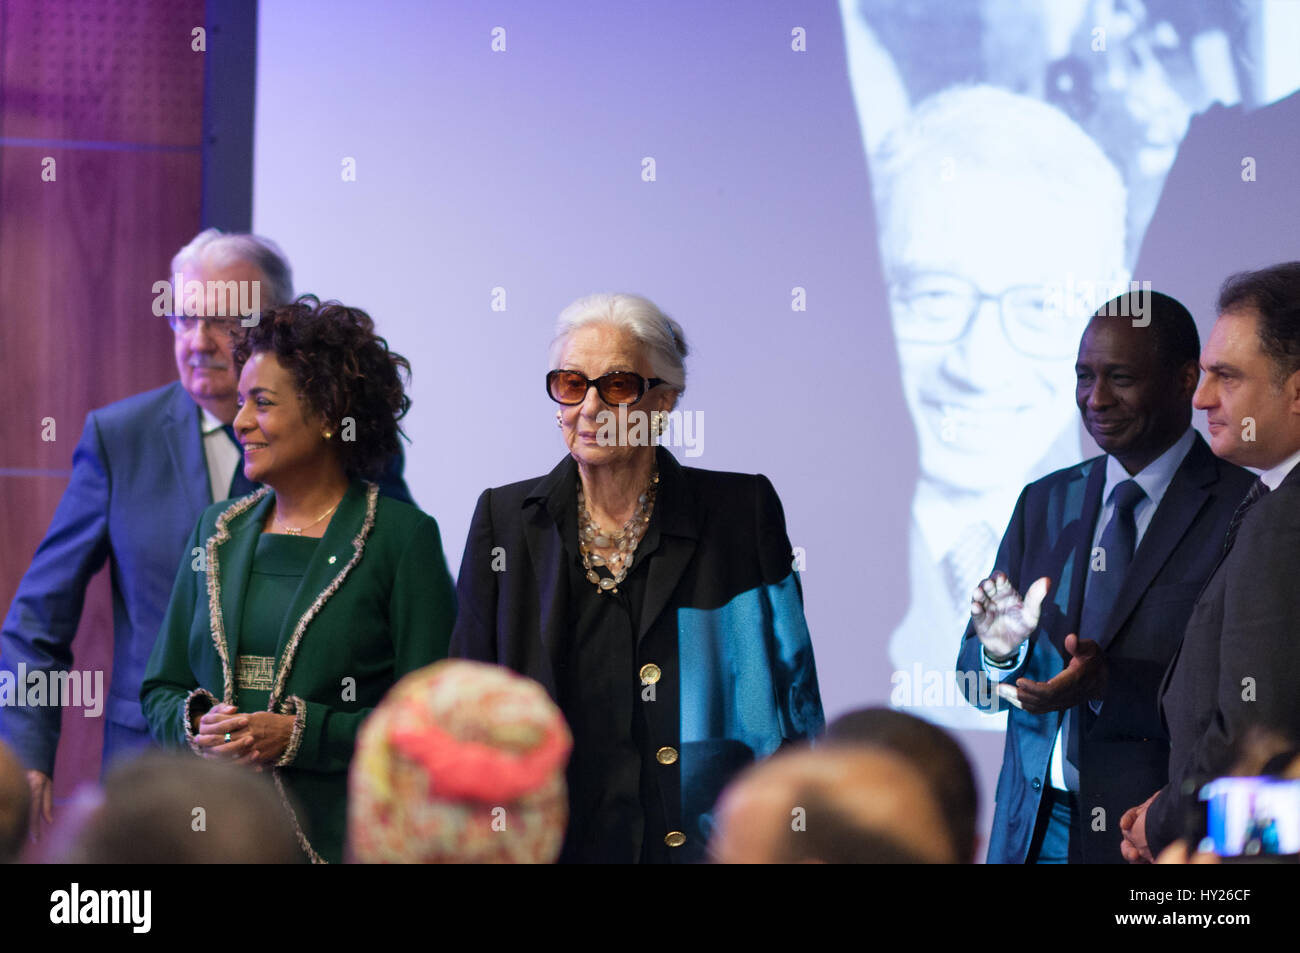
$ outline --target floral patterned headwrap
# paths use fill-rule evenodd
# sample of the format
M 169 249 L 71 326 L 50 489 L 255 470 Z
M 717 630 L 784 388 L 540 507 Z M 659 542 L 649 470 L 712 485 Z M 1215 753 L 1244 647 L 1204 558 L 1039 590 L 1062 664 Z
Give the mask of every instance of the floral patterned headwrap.
M 567 819 L 565 769 L 573 741 L 561 713 L 540 684 L 498 666 L 462 660 L 444 660 L 407 675 L 392 688 L 361 728 L 349 780 L 348 824 L 351 859 L 363 863 L 551 863 L 560 852 Z

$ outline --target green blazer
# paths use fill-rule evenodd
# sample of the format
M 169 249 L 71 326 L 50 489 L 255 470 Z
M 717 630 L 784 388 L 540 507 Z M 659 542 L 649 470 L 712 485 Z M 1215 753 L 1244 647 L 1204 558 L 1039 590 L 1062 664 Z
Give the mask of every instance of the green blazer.
M 274 678 L 268 709 L 295 717 L 292 741 L 271 773 L 307 854 L 314 862 L 341 861 L 345 836 L 347 775 L 359 726 L 387 691 L 403 675 L 445 657 L 455 618 L 455 595 L 435 520 L 415 507 L 379 495 L 376 485 L 352 482 L 310 562 L 278 638 Z M 190 718 L 219 702 L 238 705 L 232 672 L 239 655 L 239 625 L 256 547 L 266 515 L 274 503 L 274 493 L 266 486 L 253 494 L 207 507 L 191 535 L 141 687 L 142 707 L 153 737 L 165 746 L 194 746 Z

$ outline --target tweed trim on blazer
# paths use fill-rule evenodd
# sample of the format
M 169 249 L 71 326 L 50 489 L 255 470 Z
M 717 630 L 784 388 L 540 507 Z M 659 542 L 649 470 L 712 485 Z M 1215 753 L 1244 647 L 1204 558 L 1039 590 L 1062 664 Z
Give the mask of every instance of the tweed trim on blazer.
M 204 713 L 217 704 L 217 700 L 207 689 L 199 687 L 190 692 L 185 701 L 182 714 L 184 725 L 185 736 L 190 748 L 195 754 L 202 755 L 203 751 L 197 744 L 197 739 L 192 729 L 192 715 Z M 205 698 L 208 706 L 201 712 L 194 710 L 195 702 Z
M 271 492 L 269 486 L 263 486 L 258 491 L 238 499 L 223 511 L 216 520 L 215 531 L 206 542 L 207 582 L 211 636 L 222 665 L 223 679 L 223 704 L 234 704 L 234 682 L 220 597 L 221 591 L 218 552 L 218 547 L 230 540 L 229 521 L 245 512 Z
M 290 695 L 282 706 L 284 714 L 292 714 L 294 718 L 294 724 L 289 741 L 286 746 L 285 750 L 275 764 L 277 768 L 293 764 L 300 749 L 306 721 L 306 704 L 300 697 Z
M 362 526 L 353 540 L 353 555 L 319 594 L 299 619 L 281 657 L 277 661 L 277 671 L 266 710 L 273 713 L 293 715 L 295 724 L 286 751 L 272 768 L 272 776 L 282 803 L 292 820 L 299 843 L 313 864 L 327 863 L 313 848 L 290 801 L 281 776 L 281 768 L 297 756 L 305 728 L 306 704 L 296 696 L 283 697 L 289 673 L 306 628 L 360 560 L 376 515 L 379 487 L 370 482 L 367 486 L 366 513 Z M 222 663 L 225 703 L 233 703 L 234 683 L 220 601 L 221 590 L 217 548 L 230 539 L 229 521 L 245 512 L 269 493 L 271 488 L 264 486 L 256 492 L 241 498 L 221 513 L 216 522 L 216 531 L 207 542 L 209 607 L 213 640 Z
M 379 489 L 377 484 L 369 483 L 367 487 L 366 515 L 361 528 L 353 540 L 354 554 L 321 592 L 299 619 L 281 657 L 277 662 L 277 672 L 266 710 L 284 712 L 279 704 L 284 692 L 288 676 L 306 628 L 333 594 L 337 591 L 356 564 L 360 561 L 367 538 L 373 526 L 376 512 Z

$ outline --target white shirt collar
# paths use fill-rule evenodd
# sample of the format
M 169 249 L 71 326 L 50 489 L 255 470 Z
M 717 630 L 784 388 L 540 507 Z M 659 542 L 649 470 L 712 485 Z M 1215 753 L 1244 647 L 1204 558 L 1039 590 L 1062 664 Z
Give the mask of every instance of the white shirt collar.
M 206 436 L 218 430 L 222 429 L 225 425 L 205 408 L 200 406 L 201 420 L 201 433 Z
M 1137 474 L 1131 476 L 1114 456 L 1108 456 L 1103 502 L 1107 501 L 1116 486 L 1121 482 L 1131 479 L 1139 485 L 1154 506 L 1158 506 L 1195 439 L 1195 432 L 1190 426 L 1175 443 Z
M 1267 485 L 1270 491 L 1275 490 L 1300 462 L 1300 450 L 1299 449 L 1276 466 L 1265 471 L 1260 475 L 1260 479 Z

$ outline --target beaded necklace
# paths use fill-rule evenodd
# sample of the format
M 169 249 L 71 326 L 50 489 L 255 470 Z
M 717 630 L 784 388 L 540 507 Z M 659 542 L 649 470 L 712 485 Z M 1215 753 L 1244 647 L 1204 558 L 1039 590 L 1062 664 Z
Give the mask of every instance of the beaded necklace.
M 601 593 L 618 591 L 617 587 L 625 578 L 632 565 L 635 551 L 648 526 L 655 502 L 659 477 L 657 469 L 652 472 L 648 488 L 639 495 L 637 510 L 617 533 L 606 533 L 594 521 L 587 510 L 581 480 L 578 481 L 577 492 L 579 523 L 579 545 L 586 577 Z M 614 546 L 616 551 L 607 558 L 593 551 L 591 547 L 608 548 Z M 613 576 L 601 576 L 594 568 L 605 566 Z

